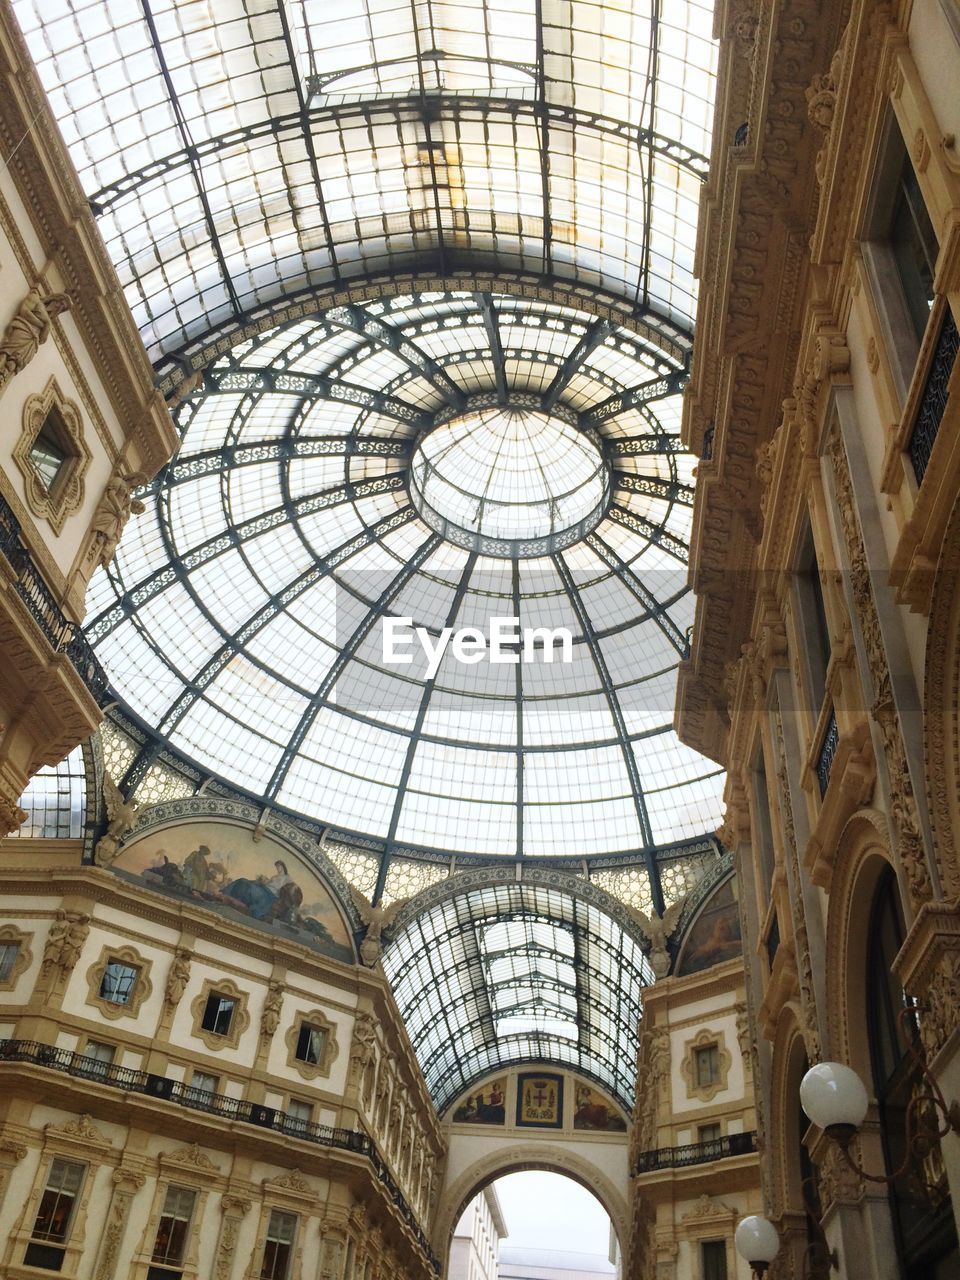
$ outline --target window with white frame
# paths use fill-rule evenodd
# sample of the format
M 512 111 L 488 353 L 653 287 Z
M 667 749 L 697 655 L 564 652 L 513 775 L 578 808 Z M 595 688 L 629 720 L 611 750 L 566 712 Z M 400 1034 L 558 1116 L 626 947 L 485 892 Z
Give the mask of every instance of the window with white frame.
M 64 1247 L 69 1237 L 81 1188 L 86 1170 L 86 1165 L 57 1157 L 52 1161 L 24 1259 L 25 1265 L 53 1271 L 61 1271 L 64 1259 Z
M 274 1208 L 271 1213 L 267 1229 L 263 1258 L 258 1280 L 288 1280 L 297 1223 L 297 1215 Z
M 172 1185 L 167 1188 L 158 1224 L 152 1256 L 152 1262 L 160 1266 L 151 1266 L 148 1272 L 148 1280 L 173 1280 L 181 1275 L 180 1268 L 183 1262 L 191 1223 L 196 1205 L 197 1192 L 190 1188 Z

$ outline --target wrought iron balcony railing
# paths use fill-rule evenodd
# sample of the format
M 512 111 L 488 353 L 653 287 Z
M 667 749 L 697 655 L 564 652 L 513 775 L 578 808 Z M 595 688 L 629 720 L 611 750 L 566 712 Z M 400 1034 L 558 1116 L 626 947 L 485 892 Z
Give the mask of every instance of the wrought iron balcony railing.
M 946 306 L 939 334 L 932 357 L 907 448 L 914 470 L 918 485 L 922 483 L 945 410 L 948 396 L 948 385 L 960 345 L 960 336 L 951 308 Z
M 439 1276 L 440 1264 L 415 1214 L 371 1138 L 364 1133 L 307 1122 L 270 1107 L 189 1086 L 166 1077 L 101 1062 L 87 1056 L 40 1042 L 14 1039 L 0 1039 L 0 1066 L 6 1062 L 26 1063 L 56 1071 L 77 1078 L 167 1101 L 173 1104 L 234 1121 L 240 1121 L 321 1146 L 354 1152 L 367 1159 L 434 1270 Z
M 756 1152 L 756 1131 L 742 1132 L 703 1142 L 681 1146 L 648 1150 L 639 1155 L 634 1170 L 634 1176 L 657 1170 L 680 1168 L 702 1164 L 729 1157 L 747 1155 Z
M 817 758 L 816 769 L 821 799 L 825 796 L 828 786 L 834 760 L 839 743 L 839 731 L 835 711 L 831 709 L 830 717 L 827 723 L 819 754 Z
M 104 706 L 109 700 L 109 684 L 107 676 L 80 627 L 66 619 L 52 592 L 38 571 L 22 535 L 19 523 L 6 501 L 0 495 L 0 551 L 8 562 L 14 575 L 14 588 L 54 651 L 65 655 L 74 666 L 99 706 Z

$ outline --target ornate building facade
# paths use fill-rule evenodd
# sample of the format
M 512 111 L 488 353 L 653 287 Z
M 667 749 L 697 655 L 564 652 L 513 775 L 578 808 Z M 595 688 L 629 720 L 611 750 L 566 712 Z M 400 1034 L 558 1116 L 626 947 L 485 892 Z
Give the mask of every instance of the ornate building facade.
M 749 1280 L 734 1237 L 741 1218 L 764 1214 L 778 1233 L 772 1279 L 947 1280 L 958 1273 L 960 920 L 960 505 L 956 355 L 960 292 L 960 15 L 955 0 L 727 0 L 679 5 L 480 6 L 456 22 L 415 5 L 400 34 L 361 0 L 320 15 L 300 0 L 276 0 L 228 17 L 203 5 L 144 6 L 128 25 L 87 0 L 0 0 L 0 411 L 0 1271 L 19 1280 L 55 1272 L 76 1280 L 427 1280 L 446 1274 L 455 1224 L 472 1199 L 516 1167 L 558 1170 L 589 1187 L 609 1213 L 626 1280 Z M 386 614 L 411 611 L 429 635 L 479 617 L 491 598 L 529 624 L 569 624 L 578 662 L 516 666 L 476 687 L 448 664 L 420 679 L 387 670 L 371 640 Z M 856 1069 L 869 1107 L 856 1135 L 813 1125 L 799 1103 L 806 1071 L 829 1062 Z
M 694 553 L 698 608 L 691 655 L 681 672 L 677 720 L 684 738 L 728 767 L 724 843 L 736 851 L 747 959 L 747 1005 L 756 1040 L 758 1122 L 763 1144 L 764 1198 L 784 1242 L 776 1274 L 800 1276 L 812 1255 L 826 1275 L 831 1251 L 844 1276 L 941 1276 L 956 1268 L 957 1135 L 955 1121 L 931 1104 L 921 1058 L 949 1103 L 958 1096 L 957 967 L 958 876 L 953 771 L 957 492 L 957 343 L 960 174 L 955 147 L 960 69 L 960 16 L 954 4 L 724 6 L 721 15 L 727 84 L 697 250 L 702 279 L 697 348 L 685 406 L 684 437 L 700 458 Z M 824 1060 L 851 1065 L 867 1084 L 870 1106 L 853 1162 L 802 1114 L 798 1090 L 807 1067 Z M 909 1148 L 908 1125 L 922 1140 Z

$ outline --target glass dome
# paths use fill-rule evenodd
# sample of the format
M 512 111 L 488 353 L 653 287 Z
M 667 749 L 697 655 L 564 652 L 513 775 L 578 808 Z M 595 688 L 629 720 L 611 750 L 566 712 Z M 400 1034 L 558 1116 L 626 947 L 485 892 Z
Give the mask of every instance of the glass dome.
M 178 415 L 183 440 L 176 458 L 142 494 L 148 510 L 130 523 L 113 565 L 92 582 L 87 629 L 125 707 L 177 754 L 261 800 L 378 842 L 386 849 L 513 857 L 627 854 L 702 835 L 718 823 L 723 774 L 677 740 L 672 725 L 676 673 L 694 611 L 686 577 L 692 464 L 678 440 L 680 371 L 636 333 L 555 304 L 498 294 L 439 292 L 341 306 L 240 342 L 212 364 Z M 457 655 L 459 633 L 488 633 L 496 618 L 514 620 L 499 662 L 492 647 L 475 662 Z M 477 545 L 503 528 L 483 500 L 513 508 L 511 534 L 540 534 L 540 546 Z M 423 493 L 455 523 L 439 531 L 422 517 Z M 430 651 L 449 640 L 432 671 L 419 633 Z

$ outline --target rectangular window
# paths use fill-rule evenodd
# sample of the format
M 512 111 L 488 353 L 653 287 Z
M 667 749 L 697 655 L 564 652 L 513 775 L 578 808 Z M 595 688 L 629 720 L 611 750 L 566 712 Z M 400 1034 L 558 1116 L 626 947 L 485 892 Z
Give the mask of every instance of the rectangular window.
M 922 340 L 934 298 L 933 284 L 939 247 L 923 198 L 912 162 L 904 149 L 902 161 L 898 175 L 889 226 L 889 241 L 903 292 L 918 341 Z
M 714 1044 L 697 1048 L 695 1052 L 695 1061 L 696 1079 L 698 1087 L 710 1087 L 720 1082 L 719 1052 L 718 1045 Z
M 288 1280 L 291 1258 L 297 1223 L 296 1215 L 278 1210 L 272 1210 L 268 1226 L 264 1253 L 260 1273 L 260 1280 Z
M 311 1065 L 318 1065 L 321 1061 L 326 1041 L 326 1030 L 305 1022 L 300 1025 L 295 1056 L 298 1060 Z
M 721 1127 L 719 1123 L 711 1123 L 699 1126 L 698 1131 L 698 1142 L 705 1143 L 719 1142 L 721 1138 Z
M 216 992 L 211 992 L 207 999 L 201 1024 L 203 1029 L 216 1035 L 225 1036 L 229 1035 L 236 1006 L 236 1000 Z
M 67 445 L 68 436 L 59 412 L 54 406 L 45 418 L 30 450 L 30 462 L 41 482 L 48 493 L 53 493 L 57 481 L 71 453 Z
M 761 747 L 757 754 L 757 762 L 752 772 L 755 818 L 755 836 L 759 849 L 763 881 L 761 886 L 763 902 L 768 900 L 775 867 L 775 856 L 768 788 L 768 783 Z
M 108 1043 L 89 1040 L 84 1048 L 82 1056 L 85 1060 L 84 1067 L 93 1074 L 105 1074 L 108 1067 L 113 1063 L 117 1047 Z
M 116 959 L 112 959 L 107 962 L 100 984 L 99 997 L 111 1003 L 125 1005 L 130 1001 L 139 972 L 137 968 Z
M 701 1242 L 701 1273 L 704 1280 L 727 1280 L 727 1255 L 726 1242 L 722 1240 Z
M 809 696 L 815 715 L 819 713 L 825 695 L 827 670 L 831 652 L 831 643 L 825 603 L 812 531 L 808 526 L 797 563 L 796 580 L 799 615 L 800 644 L 806 658 Z
M 11 981 L 13 973 L 20 951 L 20 943 L 15 942 L 0 943 L 0 982 L 7 983 Z
M 24 1259 L 26 1265 L 53 1271 L 60 1271 L 63 1265 L 64 1253 L 63 1247 L 69 1236 L 76 1204 L 86 1169 L 85 1165 L 57 1158 L 52 1163 Z
M 292 1133 L 303 1132 L 306 1126 L 312 1122 L 313 1112 L 313 1106 L 308 1102 L 291 1098 L 286 1109 L 286 1119 L 284 1127 L 286 1131 Z
M 195 1070 L 192 1075 L 189 1086 L 184 1091 L 185 1102 L 202 1105 L 208 1105 L 212 1096 L 217 1093 L 219 1086 L 219 1078 L 212 1074 Z
M 865 262 L 879 306 L 885 346 L 889 352 L 900 395 L 904 398 L 912 377 L 934 298 L 933 283 L 939 244 L 921 192 L 917 176 L 896 119 L 891 112 L 885 124 L 885 134 L 864 231 L 863 248 Z
M 191 1221 L 193 1216 L 197 1193 L 192 1189 L 169 1185 L 166 1192 L 164 1203 L 158 1226 L 152 1257 L 153 1262 L 175 1267 L 182 1264 Z

